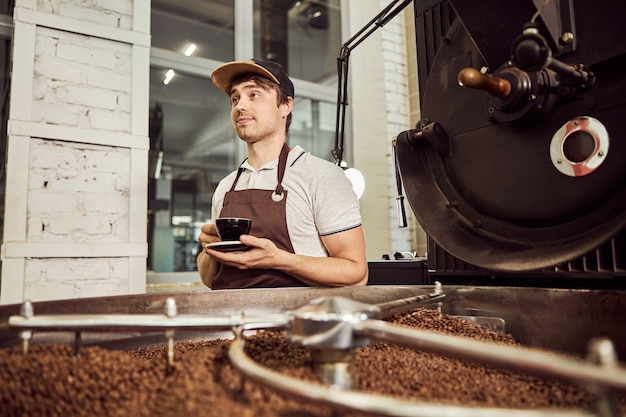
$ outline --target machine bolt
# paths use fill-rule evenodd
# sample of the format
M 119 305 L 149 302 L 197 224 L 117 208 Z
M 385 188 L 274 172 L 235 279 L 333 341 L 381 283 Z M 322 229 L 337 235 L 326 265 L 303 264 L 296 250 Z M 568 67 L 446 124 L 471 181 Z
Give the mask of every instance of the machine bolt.
M 167 345 L 167 358 L 166 371 L 167 375 L 171 375 L 174 365 L 174 329 L 170 329 L 165 331 L 165 336 L 168 342 Z M 165 305 L 165 313 L 168 318 L 173 318 L 177 316 L 177 308 L 175 300 L 171 297 L 167 297 Z
M 170 318 L 176 317 L 177 315 L 177 306 L 175 301 L 172 297 L 168 297 L 166 300 L 165 311 L 166 316 Z
M 28 352 L 29 342 L 32 337 L 32 330 L 24 330 L 19 333 L 19 336 L 22 340 L 22 353 L 25 354 Z M 20 313 L 23 317 L 30 318 L 34 316 L 34 311 L 32 303 L 27 299 L 21 306 Z
M 614 346 L 611 340 L 602 337 L 590 340 L 588 344 L 588 351 L 587 360 L 592 363 L 596 364 L 600 367 L 609 368 L 613 368 L 617 366 L 618 362 L 617 354 Z M 596 396 L 596 408 L 597 414 L 601 417 L 613 417 L 619 415 L 617 411 L 617 399 L 614 393 L 602 388 L 597 387 L 594 389 Z
M 561 37 L 561 41 L 566 44 L 569 43 L 570 43 L 574 40 L 574 36 L 573 33 L 569 32 L 564 32 Z
M 587 359 L 594 363 L 604 366 L 613 366 L 617 364 L 617 354 L 612 341 L 606 338 L 595 338 L 590 341 L 588 345 L 589 354 Z

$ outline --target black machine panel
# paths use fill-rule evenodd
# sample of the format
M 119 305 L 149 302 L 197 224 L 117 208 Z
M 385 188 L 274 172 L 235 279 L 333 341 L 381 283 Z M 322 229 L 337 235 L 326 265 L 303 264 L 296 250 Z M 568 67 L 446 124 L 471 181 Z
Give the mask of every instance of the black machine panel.
M 418 51 L 429 64 L 420 63 L 422 118 L 418 128 L 399 133 L 396 142 L 397 158 L 407 197 L 418 220 L 434 243 L 459 260 L 486 270 L 504 273 L 550 269 L 597 251 L 609 243 L 615 257 L 620 257 L 620 235 L 626 223 L 626 136 L 623 132 L 623 121 L 626 115 L 626 43 L 623 39 L 623 23 L 626 16 L 626 2 L 567 0 L 502 2 L 498 0 L 459 0 L 446 2 L 417 1 L 415 5 Z M 436 54 L 428 54 L 428 43 L 439 39 Z M 436 30 L 446 30 L 441 38 Z

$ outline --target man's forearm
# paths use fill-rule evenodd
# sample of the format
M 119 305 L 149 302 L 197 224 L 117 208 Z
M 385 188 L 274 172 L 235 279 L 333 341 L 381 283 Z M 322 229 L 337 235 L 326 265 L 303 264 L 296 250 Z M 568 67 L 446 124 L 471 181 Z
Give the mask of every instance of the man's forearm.
M 285 259 L 274 267 L 301 280 L 307 284 L 313 286 L 339 286 L 366 285 L 368 278 L 368 271 L 367 264 L 347 259 L 327 257 L 323 258 L 313 257 L 293 254 L 285 252 Z
M 302 280 L 309 285 L 338 286 L 359 285 L 366 285 L 368 280 L 368 267 L 365 249 L 365 241 L 362 226 L 342 232 L 322 237 L 322 241 L 328 252 L 329 257 L 314 257 L 283 253 L 279 258 L 278 268 Z

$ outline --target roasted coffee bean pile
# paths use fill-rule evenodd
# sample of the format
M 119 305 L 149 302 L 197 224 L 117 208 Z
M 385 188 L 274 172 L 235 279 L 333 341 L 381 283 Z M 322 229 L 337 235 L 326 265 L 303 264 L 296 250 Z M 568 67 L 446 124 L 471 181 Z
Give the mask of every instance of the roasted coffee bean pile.
M 296 398 L 289 398 L 243 377 L 230 363 L 227 354 L 230 340 L 176 343 L 174 368 L 166 373 L 165 346 L 142 348 L 128 352 L 107 350 L 99 347 L 84 347 L 76 357 L 73 347 L 62 345 L 32 345 L 28 354 L 23 356 L 20 348 L 0 350 L 0 416 L 116 416 L 159 417 L 200 415 L 205 416 L 335 417 L 339 415 L 352 417 L 363 416 L 357 412 L 331 410 L 329 406 L 315 404 Z M 594 399 L 592 395 L 567 384 L 509 371 L 505 371 L 385 343 L 375 343 L 358 349 L 351 365 L 352 379 L 358 390 L 415 401 L 442 404 L 529 409 L 543 408 L 593 411 Z M 309 350 L 289 343 L 280 331 L 264 331 L 248 337 L 246 347 L 248 355 L 261 364 L 289 376 L 318 384 Z M 387 319 L 394 324 L 459 335 L 459 344 L 466 337 L 497 343 L 515 345 L 515 340 L 510 336 L 485 330 L 469 322 L 430 310 L 421 309 L 409 314 L 401 314 Z M 626 412 L 626 398 L 618 398 L 620 413 Z

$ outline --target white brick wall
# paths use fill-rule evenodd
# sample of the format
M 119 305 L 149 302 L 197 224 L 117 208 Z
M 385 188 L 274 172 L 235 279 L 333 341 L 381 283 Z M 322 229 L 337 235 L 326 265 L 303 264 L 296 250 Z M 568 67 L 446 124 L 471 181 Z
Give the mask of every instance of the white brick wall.
M 392 255 L 397 251 L 417 252 L 422 256 L 426 248 L 418 242 L 418 227 L 407 200 L 405 199 L 406 213 L 409 227 L 400 229 L 398 225 L 396 198 L 395 168 L 392 153 L 392 138 L 402 131 L 412 128 L 409 80 L 409 47 L 406 42 L 408 29 L 405 18 L 399 15 L 377 30 L 352 51 L 350 65 L 350 80 L 351 84 L 350 99 L 354 142 L 351 144 L 356 166 L 363 172 L 366 180 L 366 191 L 360 203 L 366 237 L 367 257 L 371 260 L 380 259 L 382 254 Z M 389 5 L 390 0 L 349 0 L 349 33 L 344 36 L 348 40 L 379 12 Z M 412 15 L 411 5 L 403 11 Z
M 86 21 L 108 26 L 125 29 L 132 29 L 132 18 L 133 0 L 37 0 L 37 10 L 42 12 Z
M 127 63 L 131 61 L 132 54 L 131 45 L 45 28 L 38 28 L 36 34 L 36 43 L 34 67 L 34 85 L 32 121 L 39 123 L 59 124 L 84 128 L 130 132 L 130 115 L 129 100 L 132 84 L 132 67 Z
M 129 149 L 91 146 L 38 139 L 32 139 L 31 144 L 31 157 L 28 196 L 28 223 L 27 240 L 32 241 L 93 242 L 124 242 L 128 240 L 129 196 Z
M 19 303 L 26 299 L 34 301 L 129 294 L 145 291 L 147 245 L 146 238 L 148 129 L 149 19 L 149 3 L 136 5 L 132 0 L 16 0 L 13 43 L 13 81 L 11 87 L 5 226 L 2 249 L 2 278 L 0 290 L 0 304 Z
M 58 259 L 29 259 L 26 263 L 25 284 L 26 282 L 25 299 L 34 300 L 49 300 L 74 298 L 119 295 L 119 287 L 126 287 L 128 283 L 128 259 L 122 258 L 60 258 Z
M 387 104 L 387 121 L 388 137 L 392 138 L 401 132 L 410 128 L 410 113 L 408 80 L 406 32 L 404 20 L 398 16 L 385 25 L 381 30 L 384 76 L 385 100 Z M 390 223 L 389 222 L 391 246 L 393 251 L 404 251 L 413 252 L 417 250 L 414 237 L 415 233 L 414 223 L 411 221 L 412 213 L 407 201 L 405 198 L 406 213 L 408 221 L 408 227 L 399 229 L 396 202 L 396 191 L 395 168 L 392 154 L 388 153 L 387 157 L 389 181 L 389 188 L 392 194 L 389 199 Z M 390 3 L 386 0 L 380 0 L 381 10 Z

